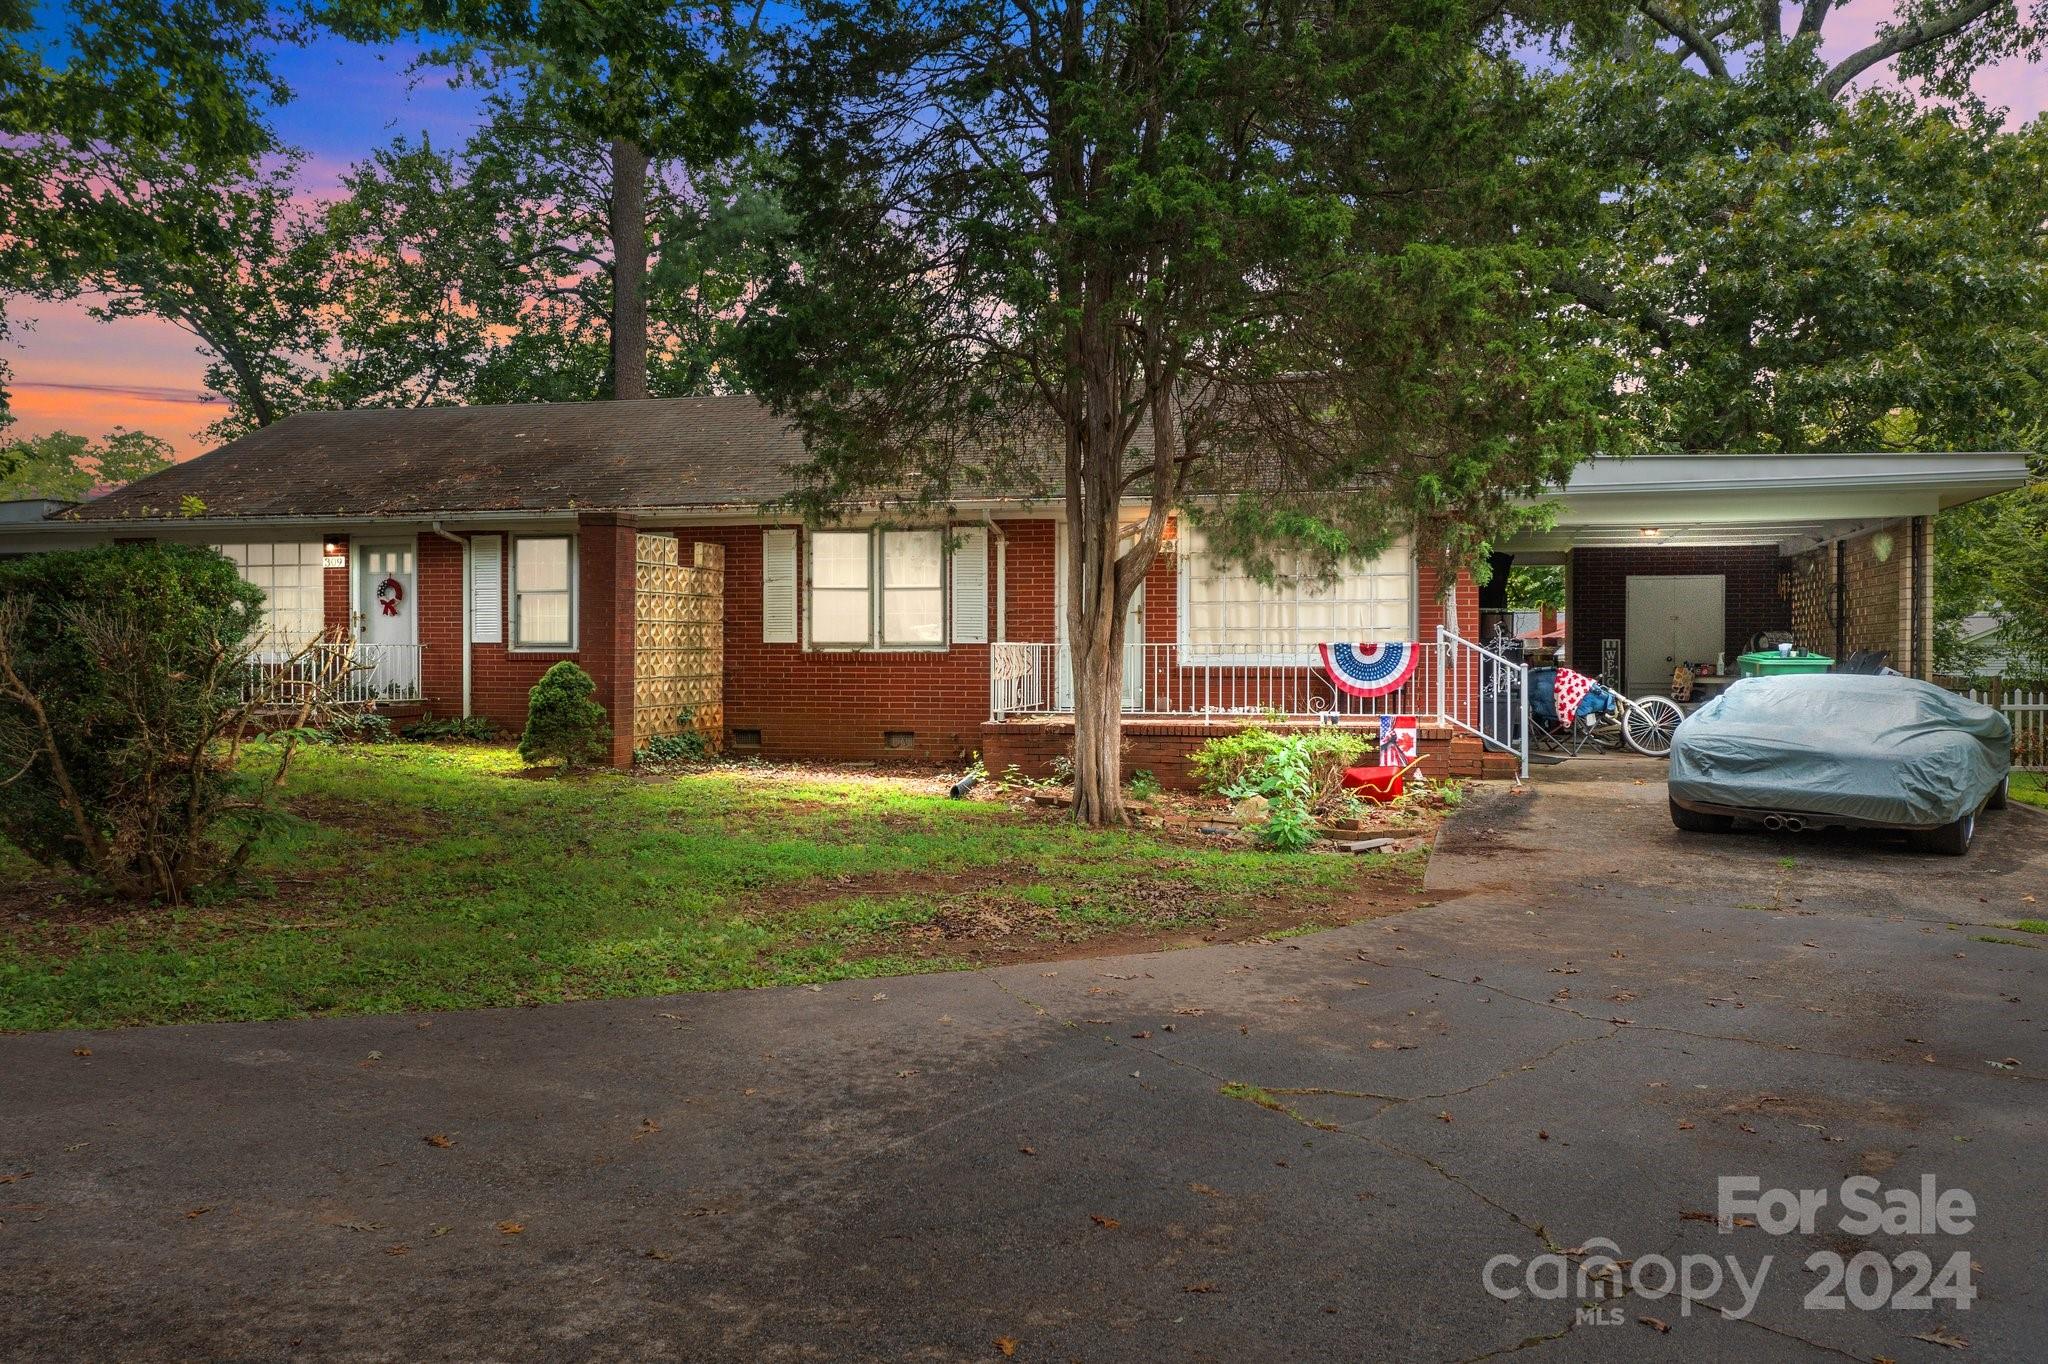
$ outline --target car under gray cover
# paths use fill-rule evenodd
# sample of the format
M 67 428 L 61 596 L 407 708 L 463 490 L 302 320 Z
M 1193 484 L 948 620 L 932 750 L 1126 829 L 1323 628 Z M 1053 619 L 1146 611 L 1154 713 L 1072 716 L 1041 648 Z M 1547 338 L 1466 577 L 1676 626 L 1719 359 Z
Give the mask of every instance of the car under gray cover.
M 1688 717 L 1676 733 L 1670 758 L 1669 793 L 1675 811 L 1736 817 L 1799 816 L 1796 825 L 1848 825 L 1930 831 L 1967 821 L 1988 803 L 2000 803 L 2010 766 L 2011 726 L 1999 712 L 1933 684 L 1900 676 L 1828 674 L 1744 679 Z

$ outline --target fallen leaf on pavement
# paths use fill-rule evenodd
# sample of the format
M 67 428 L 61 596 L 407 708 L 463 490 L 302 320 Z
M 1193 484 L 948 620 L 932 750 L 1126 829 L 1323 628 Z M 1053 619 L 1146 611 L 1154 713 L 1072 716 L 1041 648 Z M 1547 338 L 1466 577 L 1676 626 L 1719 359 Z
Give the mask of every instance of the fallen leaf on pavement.
M 445 1149 L 452 1148 L 456 1143 L 452 1136 L 445 1133 L 433 1133 L 422 1138 L 426 1144 L 439 1149 Z
M 1217 1286 L 1212 1282 L 1206 1281 L 1183 1286 L 1183 1292 L 1194 1294 L 1202 1294 L 1213 1293 L 1217 1291 Z
M 1951 1333 L 1942 1328 L 1936 1328 L 1930 1331 L 1916 1334 L 1912 1338 L 1954 1349 L 1967 1348 L 1969 1341 L 1965 1338 Z
M 1695 1124 L 1688 1120 L 1680 1120 L 1677 1124 L 1677 1129 L 1681 1131 L 1689 1131 L 1695 1129 Z
M 1657 1318 L 1646 1316 L 1640 1316 L 1636 1319 L 1642 1324 L 1662 1334 L 1668 1334 L 1672 1328 L 1667 1323 Z
M 1012 1357 L 1016 1354 L 1018 1342 L 1015 1338 L 1004 1336 L 995 1339 L 994 1345 L 999 1354 L 1003 1357 Z
M 506 1235 L 515 1235 L 523 1233 L 525 1229 L 523 1223 L 513 1220 L 504 1220 L 496 1224 L 499 1232 Z
M 1445 1110 L 1439 1112 L 1436 1116 L 1438 1120 L 1445 1123 L 1449 1123 L 1453 1122 L 1453 1118 L 1449 1111 Z
M 1034 1148 L 1030 1146 L 1019 1146 L 1018 1151 L 1022 1154 L 1035 1157 L 1038 1154 Z
M 184 1215 L 189 1220 L 201 1217 L 213 1210 L 213 1205 L 206 1205 L 187 1209 Z
M 1188 1186 L 1190 1191 L 1200 1195 L 1211 1197 L 1221 1197 L 1225 1196 L 1222 1191 L 1206 1184 L 1198 1182 L 1191 1182 Z
M 661 1129 L 660 1124 L 651 1118 L 642 1119 L 640 1126 L 633 1134 L 632 1140 L 636 1142 L 651 1134 L 658 1133 Z
M 389 1256 L 395 1257 L 409 1255 L 410 1247 L 404 1243 L 395 1243 L 386 1247 L 383 1253 Z
M 90 1047 L 80 1047 L 74 1048 L 73 1055 L 77 1057 L 89 1057 L 93 1054 Z
M 645 1257 L 659 1261 L 669 1261 L 675 1258 L 673 1253 L 655 1248 L 644 1252 Z
M 1091 1214 L 1091 1220 L 1100 1227 L 1107 1229 L 1118 1229 L 1121 1225 L 1119 1219 L 1099 1214 Z

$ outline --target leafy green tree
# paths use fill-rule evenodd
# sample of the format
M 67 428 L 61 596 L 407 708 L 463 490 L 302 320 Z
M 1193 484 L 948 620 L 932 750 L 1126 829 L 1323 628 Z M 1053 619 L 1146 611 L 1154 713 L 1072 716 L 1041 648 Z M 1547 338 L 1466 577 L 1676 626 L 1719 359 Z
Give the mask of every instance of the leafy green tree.
M 173 448 L 165 441 L 143 432 L 117 429 L 101 443 L 62 430 L 0 446 L 0 500 L 42 498 L 83 501 L 98 488 L 113 489 L 171 466 Z
M 2003 656 L 2008 676 L 2029 679 L 2048 678 L 2048 457 L 2037 453 L 2032 460 L 2033 480 L 2027 487 L 1944 511 L 1936 521 L 1935 636 L 1937 666 L 1944 672 L 1967 675 L 1979 671 L 1993 647 Z M 1961 625 L 1969 616 L 1988 615 L 1997 623 L 1996 639 L 1988 644 L 1965 640 Z
M 1546 606 L 1561 609 L 1565 606 L 1565 577 L 1563 568 L 1554 564 L 1510 568 L 1507 585 L 1508 607 L 1517 610 L 1535 610 Z
M 304 658 L 270 670 L 252 668 L 253 634 L 261 619 L 262 594 L 217 553 L 184 545 L 114 545 L 0 562 L 0 770 L 0 833 L 33 858 L 93 874 L 112 893 L 179 904 L 201 887 L 234 875 L 245 859 L 293 759 L 295 738 L 270 749 L 262 772 L 238 762 L 260 713 L 298 729 L 329 718 L 341 671 L 301 667 Z
M 751 381 L 802 428 L 811 451 L 802 500 L 819 517 L 858 494 L 932 502 L 977 486 L 1056 489 L 1065 503 L 1076 728 L 1075 817 L 1093 825 L 1123 818 L 1118 755 L 1125 607 L 1157 555 L 1170 512 L 1231 492 L 1205 519 L 1212 544 L 1270 574 L 1280 547 L 1324 564 L 1371 552 L 1409 528 L 1438 561 L 1464 561 L 1517 514 L 1515 497 L 1558 477 L 1601 439 L 1588 404 L 1605 374 L 1599 353 L 1563 346 L 1545 288 L 1579 252 L 1549 235 L 1544 211 L 1562 187 L 1553 169 L 1520 155 L 1533 93 L 1498 7 L 1406 0 L 1365 7 L 1292 0 L 1279 4 L 817 0 L 780 69 L 791 254 L 751 309 L 744 344 Z M 1125 496 L 1148 504 L 1135 528 L 1119 518 Z
M 582 400 L 604 396 L 608 384 L 612 261 L 608 245 L 608 173 L 599 150 L 500 103 L 476 136 L 456 154 L 401 139 L 344 176 L 348 194 L 328 211 L 335 347 L 332 367 L 310 390 L 319 401 L 343 407 L 381 402 Z M 771 193 L 743 159 L 684 181 L 657 175 L 648 201 L 649 390 L 656 395 L 699 393 L 728 386 L 724 342 L 782 220 Z
M 268 109 L 288 96 L 266 54 L 295 35 L 293 24 L 257 0 L 70 0 L 50 33 L 38 33 L 25 6 L 0 9 L 0 131 L 10 146 L 0 187 L 0 287 L 46 298 L 96 297 L 93 313 L 104 318 L 148 313 L 192 333 L 211 360 L 208 381 L 234 405 L 228 426 L 266 424 L 290 404 L 283 397 L 300 379 L 297 355 L 316 340 L 310 318 L 313 283 L 287 261 L 299 239 L 292 229 L 290 168 L 266 121 Z
M 1903 438 L 1919 448 L 2008 447 L 2048 391 L 2048 350 L 2039 321 L 2048 311 L 2048 127 L 2003 131 L 1998 116 L 1968 96 L 1968 75 L 1987 58 L 2041 51 L 2042 27 L 2007 4 L 1905 4 L 1873 43 L 1830 65 L 1819 57 L 1820 38 L 1841 7 L 1819 0 L 1790 11 L 1745 3 L 1679 7 L 1644 2 L 1620 29 L 1582 33 L 1570 71 L 1554 84 L 1549 157 L 1584 172 L 1591 240 L 1601 244 L 1569 286 L 1622 368 L 1613 403 L 1645 448 L 1701 450 L 1887 449 Z M 1947 103 L 1930 107 L 1883 88 L 1859 92 L 1856 80 L 1877 73 L 1921 80 Z
M 588 253 L 608 285 L 606 315 L 612 395 L 623 399 L 648 396 L 649 170 L 669 163 L 704 169 L 737 152 L 753 113 L 748 74 L 761 11 L 738 17 L 728 4 L 699 9 L 650 0 L 595 6 L 576 0 L 527 0 L 511 5 L 482 0 L 333 0 L 321 17 L 343 33 L 370 38 L 411 34 L 439 43 L 424 58 L 498 94 L 494 122 L 501 133 L 529 132 L 539 164 L 552 164 L 556 181 L 595 171 L 603 176 L 602 254 Z

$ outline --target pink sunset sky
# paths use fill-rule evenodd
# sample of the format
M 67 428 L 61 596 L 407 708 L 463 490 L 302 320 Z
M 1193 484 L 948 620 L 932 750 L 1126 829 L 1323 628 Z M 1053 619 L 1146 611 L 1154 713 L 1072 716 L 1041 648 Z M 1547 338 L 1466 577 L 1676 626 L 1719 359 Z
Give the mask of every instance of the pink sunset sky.
M 103 323 L 90 318 L 85 302 L 50 304 L 14 299 L 8 309 L 15 335 L 0 350 L 14 371 L 10 387 L 16 422 L 9 435 L 37 435 L 61 428 L 98 437 L 117 427 L 145 430 L 171 441 L 182 458 L 204 448 L 199 433 L 223 412 L 203 387 L 205 363 L 192 338 L 169 323 L 138 317 Z M 310 197 L 332 193 L 347 166 L 393 136 L 430 133 L 440 145 L 458 145 L 475 125 L 475 95 L 431 81 L 414 83 L 404 72 L 412 50 L 374 51 L 332 39 L 284 55 L 279 65 L 300 96 L 277 117 L 281 134 L 308 153 L 302 180 Z M 1992 105 L 2005 108 L 2012 127 L 2031 120 L 2048 108 L 2048 70 L 2022 61 L 2008 61 L 1979 73 L 1975 90 Z M 1877 22 L 1893 13 L 1896 0 L 1851 0 L 1831 20 L 1824 55 L 1836 59 L 1868 42 Z

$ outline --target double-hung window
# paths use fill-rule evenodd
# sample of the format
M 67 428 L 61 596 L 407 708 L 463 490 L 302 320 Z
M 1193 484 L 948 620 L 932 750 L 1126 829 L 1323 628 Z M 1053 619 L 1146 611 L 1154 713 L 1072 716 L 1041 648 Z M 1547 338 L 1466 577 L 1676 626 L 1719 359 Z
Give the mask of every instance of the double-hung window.
M 1180 544 L 1180 645 L 1183 661 L 1241 664 L 1282 664 L 1309 660 L 1316 645 L 1327 642 L 1371 643 L 1409 640 L 1414 634 L 1415 596 L 1411 554 L 1404 540 L 1374 559 L 1340 565 L 1333 579 L 1321 581 L 1291 556 L 1278 556 L 1274 582 L 1261 583 L 1240 566 L 1210 555 L 1198 531 L 1185 527 Z
M 575 591 L 576 559 L 574 538 L 563 536 L 520 536 L 513 539 L 511 573 L 513 589 L 513 646 L 529 650 L 574 650 L 576 646 Z
M 877 535 L 881 577 L 880 642 L 884 647 L 939 647 L 945 643 L 944 600 L 944 532 L 936 530 L 884 531 Z
M 869 532 L 815 532 L 810 538 L 810 638 L 813 644 L 826 647 L 860 647 L 872 644 L 872 537 Z
M 946 533 L 941 529 L 820 531 L 808 535 L 809 558 L 807 618 L 809 644 L 818 648 L 943 649 L 946 645 Z

